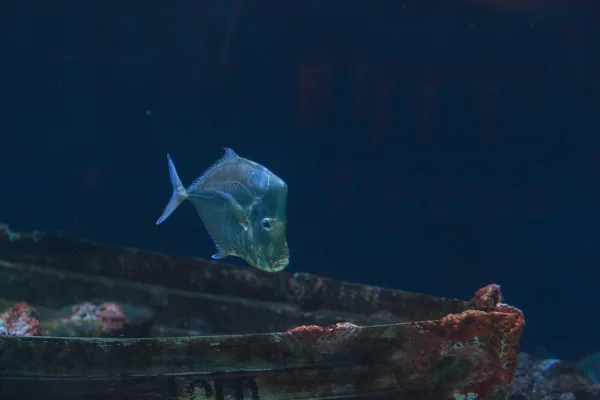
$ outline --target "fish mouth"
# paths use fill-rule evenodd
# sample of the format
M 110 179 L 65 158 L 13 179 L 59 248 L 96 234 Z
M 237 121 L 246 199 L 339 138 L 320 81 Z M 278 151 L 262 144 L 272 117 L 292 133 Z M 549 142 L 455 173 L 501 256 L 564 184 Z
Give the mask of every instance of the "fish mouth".
M 274 272 L 280 271 L 287 267 L 289 264 L 289 258 L 285 258 L 283 259 L 282 259 L 273 264 L 271 268 Z

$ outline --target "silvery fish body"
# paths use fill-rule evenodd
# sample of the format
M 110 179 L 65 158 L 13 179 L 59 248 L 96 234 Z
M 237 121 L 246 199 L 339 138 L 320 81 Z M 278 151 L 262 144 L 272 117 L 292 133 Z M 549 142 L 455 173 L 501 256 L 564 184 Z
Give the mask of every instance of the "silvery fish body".
M 231 149 L 225 148 L 226 154 L 211 166 L 186 189 L 182 185 L 170 156 L 168 156 L 170 176 L 173 187 L 173 194 L 162 215 L 157 221 L 157 225 L 164 221 L 184 200 L 189 199 L 194 205 L 217 249 L 212 258 L 221 259 L 227 256 L 237 256 L 259 269 L 271 272 L 282 271 L 289 263 L 289 251 L 286 239 L 286 219 L 287 187 L 285 182 L 262 165 L 241 157 Z

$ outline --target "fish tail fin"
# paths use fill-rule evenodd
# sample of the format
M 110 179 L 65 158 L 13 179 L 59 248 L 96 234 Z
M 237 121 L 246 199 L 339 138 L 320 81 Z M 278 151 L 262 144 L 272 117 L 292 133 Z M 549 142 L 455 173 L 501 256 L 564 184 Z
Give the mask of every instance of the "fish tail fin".
M 169 154 L 167 154 L 169 168 L 170 180 L 173 187 L 173 191 L 171 197 L 162 214 L 160 218 L 157 220 L 156 225 L 158 225 L 168 218 L 173 211 L 186 199 L 188 198 L 188 192 L 182 184 L 172 160 Z

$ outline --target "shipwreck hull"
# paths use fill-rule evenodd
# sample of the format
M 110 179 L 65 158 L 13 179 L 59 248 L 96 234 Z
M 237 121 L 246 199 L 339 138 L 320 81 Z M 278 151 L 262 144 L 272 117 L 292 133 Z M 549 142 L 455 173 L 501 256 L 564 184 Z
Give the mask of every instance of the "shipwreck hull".
M 238 268 L 215 262 L 172 256 L 38 233 L 19 233 L 0 228 L 0 295 L 5 303 L 24 301 L 40 309 L 42 333 L 52 336 L 56 309 L 85 301 L 125 303 L 124 310 L 150 310 L 133 314 L 144 316 L 142 326 L 149 326 L 147 314 L 152 313 L 152 327 L 131 335 L 117 338 L 105 337 L 0 336 L 0 398 L 19 399 L 258 399 L 504 399 L 513 379 L 524 321 L 521 311 L 502 303 L 498 285 L 490 285 L 478 291 L 470 302 L 335 281 L 307 274 L 271 274 L 249 268 Z

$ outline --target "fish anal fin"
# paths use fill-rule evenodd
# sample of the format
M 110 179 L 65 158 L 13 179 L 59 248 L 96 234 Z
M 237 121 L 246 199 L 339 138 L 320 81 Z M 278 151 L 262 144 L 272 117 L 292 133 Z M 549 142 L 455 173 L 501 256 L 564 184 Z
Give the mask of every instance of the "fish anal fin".
M 222 259 L 226 257 L 227 257 L 227 255 L 222 249 L 218 249 L 217 253 L 213 254 L 212 257 L 213 259 L 218 260 Z
M 210 232 L 208 232 L 212 240 L 217 251 L 212 257 L 214 259 L 221 259 L 227 257 L 227 253 L 221 246 Z

